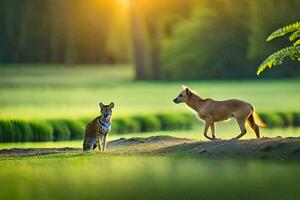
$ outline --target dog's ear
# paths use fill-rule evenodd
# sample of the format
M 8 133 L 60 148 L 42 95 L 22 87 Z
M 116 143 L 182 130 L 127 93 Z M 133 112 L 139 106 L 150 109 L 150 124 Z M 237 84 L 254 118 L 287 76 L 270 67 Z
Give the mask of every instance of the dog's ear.
M 189 96 L 191 93 L 190 89 L 187 87 L 185 89 L 187 95 Z
M 114 108 L 114 102 L 111 102 L 109 105 L 110 110 L 111 109 Z
M 101 102 L 100 101 L 99 106 L 102 110 L 104 108 L 104 104 Z

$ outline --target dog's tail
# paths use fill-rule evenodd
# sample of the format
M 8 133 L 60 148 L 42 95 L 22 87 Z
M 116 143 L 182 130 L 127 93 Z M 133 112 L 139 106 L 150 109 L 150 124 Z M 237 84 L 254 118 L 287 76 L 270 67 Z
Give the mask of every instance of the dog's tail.
M 251 115 L 249 117 L 250 121 L 253 120 L 254 120 L 254 121 L 258 126 L 263 128 L 266 127 L 266 124 L 264 123 L 256 112 L 253 106 L 251 104 L 252 111 Z

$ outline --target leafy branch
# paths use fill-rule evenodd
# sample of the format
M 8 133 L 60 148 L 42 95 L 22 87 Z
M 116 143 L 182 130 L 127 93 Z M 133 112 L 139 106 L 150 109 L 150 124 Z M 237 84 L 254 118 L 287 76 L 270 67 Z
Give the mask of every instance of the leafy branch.
M 292 33 L 289 38 L 289 40 L 294 43 L 293 44 L 292 46 L 286 47 L 277 51 L 272 54 L 266 59 L 263 62 L 259 67 L 257 71 L 257 75 L 258 75 L 268 67 L 271 68 L 276 65 L 278 65 L 282 64 L 285 58 L 289 58 L 293 60 L 298 60 L 300 63 L 300 21 L 288 25 L 284 27 L 280 28 L 272 33 L 267 39 L 268 42 L 276 38 L 281 37 L 289 33 Z

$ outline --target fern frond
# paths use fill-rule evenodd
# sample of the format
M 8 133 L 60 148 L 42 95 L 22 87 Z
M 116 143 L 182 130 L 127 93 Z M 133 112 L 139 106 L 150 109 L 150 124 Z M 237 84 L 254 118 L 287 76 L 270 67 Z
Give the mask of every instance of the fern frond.
M 300 40 L 299 38 L 296 42 L 295 41 L 293 45 L 295 46 L 300 45 Z
M 285 58 L 288 57 L 293 60 L 297 59 L 300 63 L 300 46 L 289 46 L 291 47 L 287 47 L 275 52 L 276 53 L 271 54 L 259 67 L 257 71 L 257 75 L 258 75 L 268 67 L 270 68 L 273 66 L 282 64 Z
M 289 38 L 290 41 L 294 41 L 296 39 L 300 37 L 300 30 L 296 31 L 292 34 L 291 35 Z
M 293 23 L 281 28 L 280 28 L 271 34 L 267 39 L 267 41 L 270 41 L 274 39 L 275 38 L 283 36 L 288 33 L 292 32 L 296 30 L 300 30 L 300 21 Z

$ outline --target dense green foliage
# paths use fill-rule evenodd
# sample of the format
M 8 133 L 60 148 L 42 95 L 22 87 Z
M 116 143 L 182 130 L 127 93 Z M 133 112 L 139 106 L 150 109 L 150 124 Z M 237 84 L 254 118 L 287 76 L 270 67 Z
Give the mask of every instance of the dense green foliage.
M 205 6 L 195 11 L 191 18 L 179 24 L 170 40 L 165 41 L 163 60 L 165 76 L 173 80 L 182 79 L 191 79 L 226 78 L 251 76 L 249 65 L 247 65 L 247 58 L 248 28 L 246 22 L 248 17 L 245 11 L 249 4 L 247 1 L 233 0 L 228 1 L 220 1 L 210 2 Z
M 230 0 L 228 1 L 210 1 L 202 7 L 197 9 L 189 19 L 178 23 L 170 39 L 165 39 L 164 43 L 162 62 L 163 60 L 164 77 L 175 80 L 180 79 L 196 79 L 194 80 L 213 78 L 254 78 L 255 74 L 256 66 L 261 62 L 261 58 L 280 47 L 287 46 L 287 42 L 278 42 L 273 45 L 269 46 L 262 41 L 275 27 L 299 18 L 300 3 L 296 0 L 258 0 L 250 1 Z M 271 73 L 266 77 L 295 77 L 299 76 L 300 69 L 294 66 L 297 65 L 290 62 L 285 65 L 284 69 Z
M 293 60 L 299 61 L 300 63 L 300 21 L 299 21 L 281 28 L 280 28 L 271 34 L 267 39 L 267 41 L 270 41 L 278 37 L 281 37 L 291 32 L 293 32 L 292 33 L 289 38 L 292 43 L 293 41 L 293 46 L 286 47 L 277 51 L 269 56 L 259 67 L 257 71 L 258 75 L 268 67 L 270 68 L 273 66 L 282 64 L 283 62 L 287 57 Z
M 49 141 L 80 140 L 84 138 L 85 123 L 86 124 L 93 119 L 86 118 L 81 120 L 60 119 L 43 121 L 43 120 L 28 121 L 26 120 L 0 120 L 0 142 L 14 142 Z M 196 126 L 199 122 L 193 114 L 185 113 L 163 113 L 154 115 L 130 116 L 113 119 L 111 134 L 120 134 L 135 133 L 159 131 L 172 130 L 189 130 Z M 285 113 L 282 112 L 278 113 L 262 113 L 261 117 L 266 123 L 268 128 L 281 127 L 295 127 L 300 126 L 300 113 L 295 113 L 287 112 Z

